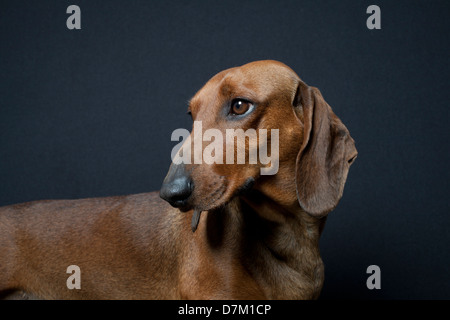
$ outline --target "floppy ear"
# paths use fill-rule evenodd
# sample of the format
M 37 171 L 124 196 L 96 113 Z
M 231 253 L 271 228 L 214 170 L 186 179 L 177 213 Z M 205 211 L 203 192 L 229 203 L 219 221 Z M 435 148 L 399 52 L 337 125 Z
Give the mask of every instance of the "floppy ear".
M 302 145 L 297 156 L 296 169 L 296 186 L 297 196 L 300 206 L 309 214 L 316 217 L 324 216 L 336 207 L 342 195 L 349 168 L 357 155 L 357 150 L 347 128 L 333 112 L 331 108 L 325 101 L 317 88 L 309 87 L 301 80 L 294 101 L 294 106 L 303 117 L 304 132 Z

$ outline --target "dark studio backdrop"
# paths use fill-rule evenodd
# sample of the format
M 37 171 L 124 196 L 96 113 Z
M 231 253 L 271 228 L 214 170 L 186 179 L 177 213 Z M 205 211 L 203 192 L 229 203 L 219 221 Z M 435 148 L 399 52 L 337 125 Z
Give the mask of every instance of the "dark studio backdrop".
M 139 193 L 158 190 L 170 164 L 170 152 L 176 143 L 169 140 L 175 128 L 191 128 L 191 120 L 186 114 L 187 102 L 210 77 L 224 69 L 263 59 L 279 60 L 292 67 L 307 84 L 318 87 L 327 101 L 348 128 L 356 142 L 359 155 L 350 171 L 342 200 L 329 217 L 321 241 L 321 252 L 327 272 L 321 299 L 450 299 L 449 169 L 448 129 L 450 3 L 446 1 L 168 1 L 2 1 L 0 6 L 0 205 L 43 199 L 66 199 Z M 66 8 L 74 3 L 81 8 L 81 30 L 68 30 Z M 368 30 L 366 8 L 374 3 L 381 8 L 381 30 Z M 366 267 L 374 264 L 381 268 L 381 290 L 368 290 Z

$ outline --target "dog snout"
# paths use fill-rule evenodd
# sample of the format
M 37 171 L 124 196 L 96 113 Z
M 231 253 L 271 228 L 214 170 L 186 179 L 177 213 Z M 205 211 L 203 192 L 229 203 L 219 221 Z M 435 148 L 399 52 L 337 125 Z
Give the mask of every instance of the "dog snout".
M 180 208 L 184 208 L 188 209 L 189 204 L 189 200 L 191 196 L 193 189 L 193 184 L 192 180 L 185 170 L 183 165 L 172 165 L 167 176 L 164 181 L 160 191 L 160 197 L 171 204 L 174 207 Z

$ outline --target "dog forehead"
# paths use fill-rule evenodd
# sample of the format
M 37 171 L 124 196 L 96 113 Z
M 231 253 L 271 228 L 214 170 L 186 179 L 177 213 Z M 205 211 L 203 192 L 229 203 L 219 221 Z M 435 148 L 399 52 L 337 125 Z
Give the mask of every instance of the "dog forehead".
M 296 88 L 299 78 L 292 69 L 280 62 L 272 60 L 266 60 L 252 62 L 239 67 L 227 69 L 213 76 L 197 93 L 191 101 L 193 105 L 201 103 L 209 104 L 213 101 L 206 100 L 221 98 L 245 97 L 255 100 L 264 101 L 274 94 L 286 94 L 290 95 Z
M 277 78 L 279 77 L 285 80 L 288 80 L 298 78 L 295 72 L 289 67 L 283 63 L 278 61 L 272 60 L 262 60 L 260 61 L 256 61 L 245 64 L 238 68 L 239 69 L 249 76 L 253 76 L 255 74 L 262 77 L 273 77 Z

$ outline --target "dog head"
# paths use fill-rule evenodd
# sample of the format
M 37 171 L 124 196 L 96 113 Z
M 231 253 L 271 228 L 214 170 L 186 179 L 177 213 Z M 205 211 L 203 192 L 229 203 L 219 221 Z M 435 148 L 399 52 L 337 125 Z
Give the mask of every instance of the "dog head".
M 193 130 L 175 155 L 178 160 L 171 165 L 160 192 L 161 197 L 184 211 L 192 209 L 199 211 L 211 210 L 222 206 L 252 187 L 282 206 L 299 206 L 313 217 L 322 217 L 334 208 L 341 197 L 349 168 L 358 153 L 347 129 L 324 100 L 318 89 L 307 86 L 288 66 L 276 61 L 258 61 L 220 72 L 209 80 L 190 101 L 189 111 L 194 121 Z

